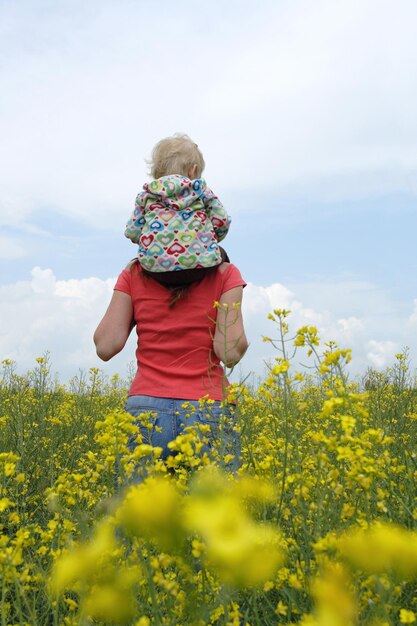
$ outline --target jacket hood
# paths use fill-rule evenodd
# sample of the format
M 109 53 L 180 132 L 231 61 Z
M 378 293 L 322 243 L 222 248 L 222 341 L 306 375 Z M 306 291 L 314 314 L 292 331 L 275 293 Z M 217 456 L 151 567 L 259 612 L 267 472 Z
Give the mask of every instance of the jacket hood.
M 143 187 L 146 194 L 149 198 L 153 198 L 157 201 L 161 201 L 166 206 L 177 205 L 179 201 L 183 207 L 187 206 L 193 203 L 199 198 L 203 199 L 205 194 L 206 184 L 202 178 L 192 180 L 184 176 L 178 175 L 168 175 L 154 180 L 149 183 L 145 183 Z

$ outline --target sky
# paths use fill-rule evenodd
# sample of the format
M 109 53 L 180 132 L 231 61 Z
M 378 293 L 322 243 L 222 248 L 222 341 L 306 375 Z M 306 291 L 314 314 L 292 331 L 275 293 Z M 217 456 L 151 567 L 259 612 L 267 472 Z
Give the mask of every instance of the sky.
M 290 332 L 305 324 L 316 325 L 322 338 L 353 349 L 350 375 L 358 377 L 369 367 L 382 368 L 392 365 L 396 354 L 408 345 L 413 363 L 417 357 L 417 258 L 415 242 L 417 227 L 417 40 L 415 36 L 417 5 L 413 0 L 232 0 L 207 3 L 160 0 L 0 0 L 0 359 L 12 358 L 21 372 L 33 366 L 36 358 L 48 350 L 53 368 L 63 381 L 90 367 L 102 367 L 107 374 L 124 373 L 134 358 L 134 337 L 113 361 L 103 364 L 95 354 L 91 336 L 109 302 L 116 277 L 136 249 L 122 234 L 136 195 L 148 179 L 146 162 L 156 141 L 175 132 L 186 132 L 199 144 L 206 162 L 205 178 L 233 218 L 224 246 L 248 283 L 244 293 L 243 311 L 250 347 L 236 375 L 258 377 L 278 354 L 261 337 L 276 332 L 267 314 L 274 308 L 291 308 Z

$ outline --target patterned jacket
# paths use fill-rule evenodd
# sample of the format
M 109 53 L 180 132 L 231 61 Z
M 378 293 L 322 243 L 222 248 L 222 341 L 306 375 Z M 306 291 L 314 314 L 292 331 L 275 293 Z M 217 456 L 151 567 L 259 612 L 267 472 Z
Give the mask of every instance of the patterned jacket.
M 138 258 L 142 267 L 148 271 L 159 272 L 212 267 L 217 265 L 222 261 L 218 244 L 227 234 L 230 224 L 230 218 L 220 201 L 206 185 L 204 179 L 191 180 L 181 175 L 169 175 L 145 184 L 141 193 L 137 196 L 134 211 L 126 225 L 125 236 L 138 245 Z

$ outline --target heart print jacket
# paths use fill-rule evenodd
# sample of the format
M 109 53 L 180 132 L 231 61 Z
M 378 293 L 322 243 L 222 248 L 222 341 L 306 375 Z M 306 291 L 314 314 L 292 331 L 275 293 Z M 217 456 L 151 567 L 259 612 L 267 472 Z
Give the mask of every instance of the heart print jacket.
M 134 211 L 126 225 L 125 236 L 138 245 L 138 259 L 143 268 L 151 272 L 160 272 L 213 267 L 221 263 L 221 256 L 218 244 L 227 234 L 231 220 L 221 202 L 207 186 L 203 178 L 192 180 L 180 175 L 169 175 L 145 184 L 142 191 L 137 195 Z

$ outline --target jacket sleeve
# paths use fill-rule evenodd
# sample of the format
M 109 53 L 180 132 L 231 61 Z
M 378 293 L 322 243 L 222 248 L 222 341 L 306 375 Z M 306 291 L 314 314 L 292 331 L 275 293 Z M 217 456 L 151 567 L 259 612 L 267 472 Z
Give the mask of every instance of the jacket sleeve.
M 133 212 L 126 225 L 125 236 L 130 239 L 134 243 L 138 243 L 141 235 L 143 226 L 145 223 L 144 211 L 143 194 L 141 193 L 137 195 L 135 203 L 135 208 Z
M 207 214 L 213 225 L 214 232 L 218 242 L 222 241 L 226 236 L 230 227 L 231 219 L 226 210 L 218 198 L 211 189 L 207 188 L 206 187 L 204 195 L 204 202 L 207 212 Z

